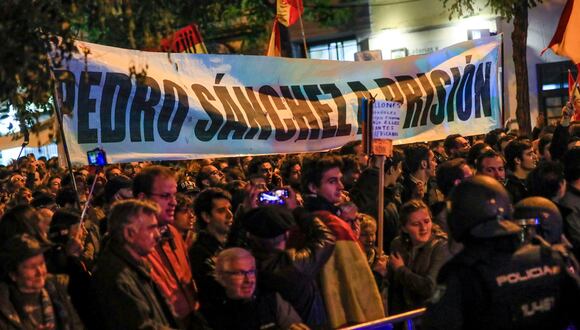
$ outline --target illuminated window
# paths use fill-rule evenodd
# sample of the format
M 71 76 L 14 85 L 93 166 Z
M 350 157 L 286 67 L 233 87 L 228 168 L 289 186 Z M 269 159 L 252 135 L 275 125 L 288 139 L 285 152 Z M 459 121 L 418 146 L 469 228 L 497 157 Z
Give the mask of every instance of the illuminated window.
M 354 54 L 359 51 L 358 46 L 356 40 L 345 40 L 341 41 L 335 41 L 328 43 L 314 45 L 309 47 L 309 58 L 314 59 L 336 60 L 343 61 L 354 61 Z

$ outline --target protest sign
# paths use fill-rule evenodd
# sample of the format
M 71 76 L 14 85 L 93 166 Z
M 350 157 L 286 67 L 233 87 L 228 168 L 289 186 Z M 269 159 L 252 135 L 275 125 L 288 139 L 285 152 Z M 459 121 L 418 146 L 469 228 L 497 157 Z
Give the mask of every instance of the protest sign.
M 339 147 L 350 141 L 360 138 L 362 97 L 376 95 L 376 99 L 400 103 L 400 124 L 394 144 L 443 139 L 449 134 L 458 133 L 465 135 L 484 133 L 500 125 L 500 92 L 498 88 L 498 60 L 500 53 L 500 36 L 468 41 L 429 54 L 388 61 L 346 62 L 236 55 L 176 54 L 151 53 L 117 48 L 77 41 L 78 52 L 54 71 L 64 116 L 64 126 L 72 160 L 76 162 L 86 162 L 86 151 L 102 146 L 112 163 L 146 160 L 169 160 L 248 155 L 321 151 Z M 136 77 L 129 72 L 147 72 L 145 77 Z

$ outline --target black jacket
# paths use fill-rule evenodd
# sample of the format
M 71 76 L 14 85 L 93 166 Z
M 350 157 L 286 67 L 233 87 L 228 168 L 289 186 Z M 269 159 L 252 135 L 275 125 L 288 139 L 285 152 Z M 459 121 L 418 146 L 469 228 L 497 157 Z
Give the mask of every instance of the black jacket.
M 215 330 L 233 330 L 242 329 L 247 330 L 278 329 L 288 329 L 292 324 L 301 323 L 301 319 L 296 313 L 294 309 L 289 303 L 282 299 L 278 293 L 265 293 L 257 292 L 251 300 L 234 300 L 225 298 L 208 310 L 204 314 L 210 326 Z
M 375 168 L 368 168 L 362 174 L 352 190 L 350 195 L 353 201 L 357 206 L 359 211 L 371 215 L 373 218 L 378 220 L 378 184 L 379 170 Z M 383 227 L 384 247 L 384 253 L 390 254 L 390 247 L 392 240 L 400 234 L 400 226 L 398 209 L 401 205 L 400 200 L 395 187 L 384 188 L 383 219 L 384 223 Z
M 311 194 L 309 195 L 304 195 L 304 208 L 310 212 L 317 211 L 327 211 L 335 215 L 340 216 L 340 208 L 329 202 L 325 199 L 316 195 Z
M 266 291 L 278 291 L 284 299 L 290 302 L 305 323 L 311 327 L 316 328 L 326 323 L 326 313 L 321 294 L 317 282 L 318 274 L 334 250 L 335 238 L 329 229 L 317 218 L 301 215 L 295 217 L 301 232 L 304 236 L 304 242 L 297 248 L 289 248 L 283 251 L 279 250 L 267 250 L 254 243 L 252 251 L 256 258 L 259 278 L 258 283 L 259 287 Z
M 206 308 L 210 305 L 222 300 L 226 296 L 222 286 L 214 279 L 215 264 L 214 260 L 218 253 L 224 249 L 224 245 L 220 243 L 217 239 L 206 231 L 200 231 L 196 240 L 189 251 L 189 257 L 192 270 L 192 274 L 197 286 L 198 290 L 201 312 L 203 313 Z
M 148 268 L 144 261 L 136 261 L 117 243 L 110 241 L 98 260 L 92 280 L 92 291 L 95 304 L 95 310 L 98 314 L 99 328 L 104 329 L 147 329 L 176 328 L 177 324 L 167 302 L 150 277 Z
M 510 173 L 506 177 L 505 183 L 505 187 L 509 194 L 513 204 L 515 204 L 521 200 L 529 196 L 529 193 L 527 188 L 526 181 L 521 179 Z

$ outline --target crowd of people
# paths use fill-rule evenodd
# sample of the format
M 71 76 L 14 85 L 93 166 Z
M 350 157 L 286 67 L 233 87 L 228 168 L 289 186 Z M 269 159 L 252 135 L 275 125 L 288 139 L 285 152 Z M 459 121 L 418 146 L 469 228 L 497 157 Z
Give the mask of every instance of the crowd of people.
M 483 136 L 449 135 L 445 140 L 396 147 L 384 163 L 384 187 L 378 187 L 381 158 L 364 155 L 360 141 L 351 142 L 338 150 L 325 153 L 225 158 L 170 162 L 136 162 L 98 167 L 80 166 L 71 171 L 59 167 L 57 158 L 47 159 L 27 155 L 0 170 L 0 329 L 327 329 L 356 324 L 429 306 L 419 325 L 426 329 L 553 328 L 578 321 L 578 258 L 580 254 L 580 124 L 572 122 L 565 112 L 560 122 L 544 126 L 542 117 L 530 136 L 498 128 Z M 383 236 L 383 251 L 377 248 L 377 235 Z M 379 188 L 384 192 L 383 207 L 379 208 Z M 380 208 L 383 219 L 382 233 L 377 222 Z M 577 300 L 567 305 L 570 295 Z

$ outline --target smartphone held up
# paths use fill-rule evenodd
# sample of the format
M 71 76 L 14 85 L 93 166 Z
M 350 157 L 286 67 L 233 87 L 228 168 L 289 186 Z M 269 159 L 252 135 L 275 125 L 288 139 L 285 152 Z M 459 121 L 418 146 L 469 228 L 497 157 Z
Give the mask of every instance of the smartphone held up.
M 107 163 L 106 154 L 104 150 L 100 148 L 95 148 L 95 149 L 88 151 L 87 150 L 87 154 L 88 164 L 92 166 L 97 166 L 102 167 L 106 165 L 107 165 Z
M 258 200 L 261 205 L 286 205 L 286 200 L 289 196 L 288 189 L 276 189 L 276 190 L 261 192 L 258 196 Z

